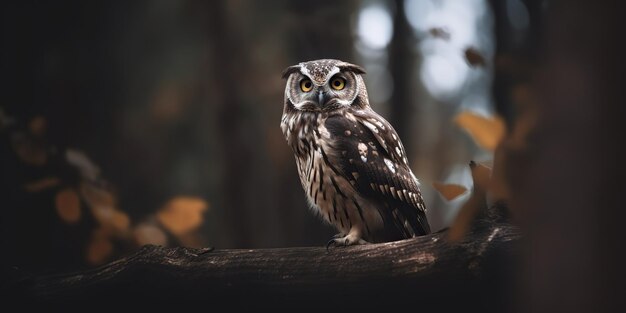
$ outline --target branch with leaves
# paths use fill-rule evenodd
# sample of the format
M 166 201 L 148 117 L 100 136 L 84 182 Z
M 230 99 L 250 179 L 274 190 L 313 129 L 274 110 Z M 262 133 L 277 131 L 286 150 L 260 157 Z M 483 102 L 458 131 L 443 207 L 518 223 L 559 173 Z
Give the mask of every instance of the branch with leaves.
M 195 196 L 181 195 L 170 198 L 154 211 L 131 218 L 131 212 L 120 203 L 115 187 L 104 178 L 98 165 L 81 150 L 57 145 L 48 138 L 48 119 L 42 115 L 18 118 L 0 106 L 0 173 L 0 188 L 3 200 L 3 217 L 0 221 L 0 227 L 9 235 L 2 238 L 15 245 L 3 252 L 10 256 L 2 260 L 10 266 L 14 264 L 27 264 L 31 269 L 50 266 L 49 270 L 101 265 L 146 244 L 169 245 L 182 245 L 196 247 L 204 245 L 198 231 L 204 221 L 203 214 L 210 208 L 207 200 Z M 31 246 L 50 247 L 51 252 L 44 249 L 26 249 L 21 246 Z M 58 250 L 59 245 L 66 250 Z M 28 209 L 35 213 L 24 212 Z

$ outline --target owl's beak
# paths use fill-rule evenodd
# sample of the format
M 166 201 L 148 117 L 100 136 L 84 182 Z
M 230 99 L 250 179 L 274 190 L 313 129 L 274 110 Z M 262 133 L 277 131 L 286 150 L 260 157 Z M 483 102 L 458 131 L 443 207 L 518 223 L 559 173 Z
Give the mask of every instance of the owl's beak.
M 326 94 L 324 91 L 319 91 L 318 96 L 318 102 L 319 106 L 323 106 L 325 103 L 327 99 Z

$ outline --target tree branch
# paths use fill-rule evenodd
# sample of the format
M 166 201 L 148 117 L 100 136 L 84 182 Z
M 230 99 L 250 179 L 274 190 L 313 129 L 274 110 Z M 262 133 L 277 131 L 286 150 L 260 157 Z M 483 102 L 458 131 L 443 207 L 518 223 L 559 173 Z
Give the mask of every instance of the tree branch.
M 351 308 L 412 304 L 421 307 L 453 307 L 493 309 L 506 298 L 520 234 L 517 228 L 498 219 L 489 218 L 480 220 L 462 242 L 450 243 L 446 238 L 447 230 L 412 239 L 387 243 L 326 249 L 322 247 L 218 250 L 145 246 L 136 253 L 98 268 L 82 272 L 50 276 L 21 278 L 2 293 L 12 294 L 12 298 L 47 303 L 102 303 L 108 299 L 155 304 L 172 300 L 200 300 L 252 308 L 298 305 L 332 307 L 343 306 Z

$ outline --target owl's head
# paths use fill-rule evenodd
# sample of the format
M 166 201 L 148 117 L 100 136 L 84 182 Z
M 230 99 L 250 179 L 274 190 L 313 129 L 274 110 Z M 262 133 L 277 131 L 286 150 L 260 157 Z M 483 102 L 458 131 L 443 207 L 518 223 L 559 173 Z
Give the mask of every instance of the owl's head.
M 357 106 L 361 108 L 369 107 L 367 96 L 367 92 L 361 75 L 365 73 L 364 69 L 356 65 L 338 60 L 330 59 L 320 59 L 301 63 L 288 67 L 283 73 L 283 78 L 287 79 L 285 94 L 285 108 L 301 111 L 320 112 L 326 112 L 336 110 L 344 107 Z

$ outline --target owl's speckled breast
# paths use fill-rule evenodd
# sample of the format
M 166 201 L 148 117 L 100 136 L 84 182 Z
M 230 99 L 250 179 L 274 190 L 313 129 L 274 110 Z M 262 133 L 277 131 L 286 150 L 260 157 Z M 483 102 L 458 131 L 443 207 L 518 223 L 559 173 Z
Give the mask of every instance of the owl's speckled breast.
M 337 157 L 338 151 L 332 148 L 333 139 L 324 124 L 328 114 L 320 113 L 299 112 L 291 116 L 284 116 L 281 125 L 284 134 L 294 152 L 300 180 L 308 201 L 312 209 L 328 222 L 332 224 L 344 234 L 357 232 L 366 238 L 370 239 L 370 228 L 377 229 L 381 228 L 383 223 L 372 202 L 365 199 L 354 190 L 354 186 L 339 171 L 329 160 Z

